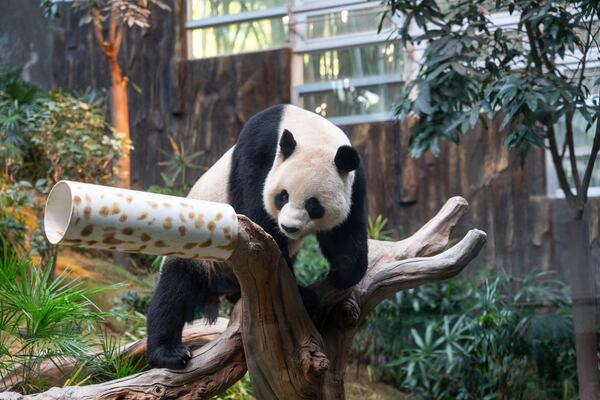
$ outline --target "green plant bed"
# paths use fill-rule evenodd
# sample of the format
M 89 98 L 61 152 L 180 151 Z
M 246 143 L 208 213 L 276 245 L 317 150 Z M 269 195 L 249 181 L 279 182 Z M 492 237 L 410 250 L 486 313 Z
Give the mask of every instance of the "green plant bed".
M 407 393 L 430 399 L 571 399 L 577 398 L 575 352 L 571 314 L 571 302 L 568 287 L 545 273 L 532 273 L 524 278 L 517 278 L 502 273 L 486 275 L 476 283 L 462 279 L 456 279 L 403 292 L 381 304 L 361 329 L 361 333 L 355 347 L 355 359 L 374 365 L 381 380 L 392 383 Z

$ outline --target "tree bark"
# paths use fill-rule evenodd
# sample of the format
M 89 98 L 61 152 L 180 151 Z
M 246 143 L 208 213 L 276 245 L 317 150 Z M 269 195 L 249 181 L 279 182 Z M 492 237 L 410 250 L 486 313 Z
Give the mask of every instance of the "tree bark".
M 128 77 L 124 77 L 118 62 L 118 55 L 122 44 L 124 32 L 123 22 L 118 20 L 118 10 L 114 8 L 109 19 L 108 34 L 108 38 L 105 37 L 100 8 L 96 5 L 92 11 L 92 16 L 96 41 L 106 58 L 111 79 L 112 86 L 111 95 L 111 109 L 112 121 L 116 136 L 123 140 L 121 147 L 122 156 L 117 163 L 117 174 L 119 187 L 126 188 L 130 188 L 130 147 L 131 143 L 129 121 L 127 94 Z
M 121 148 L 122 155 L 117 163 L 119 187 L 125 188 L 129 188 L 131 183 L 130 178 L 130 147 L 131 139 L 130 134 L 127 89 L 128 78 L 122 75 L 121 69 L 116 59 L 112 60 L 108 59 L 112 83 L 112 100 L 111 104 L 112 116 L 112 120 L 115 131 L 115 135 L 123 140 Z
M 22 396 L 15 393 L 6 393 L 0 397 L 6 399 L 40 398 L 49 399 L 126 399 L 208 398 L 220 393 L 241 378 L 248 369 L 254 390 L 259 399 L 341 399 L 345 398 L 343 382 L 351 345 L 359 324 L 378 303 L 395 292 L 456 276 L 478 253 L 487 239 L 484 231 L 472 230 L 457 244 L 439 254 L 448 244 L 450 233 L 467 209 L 467 203 L 463 198 L 451 198 L 434 218 L 410 238 L 397 242 L 369 241 L 369 268 L 360 283 L 350 290 L 338 291 L 321 282 L 313 286 L 321 295 L 321 305 L 309 316 L 304 308 L 293 277 L 274 241 L 260 227 L 240 215 L 240 238 L 234 254 L 228 262 L 240 283 L 241 299 L 236 306 L 227 329 L 219 338 L 194 351 L 192 359 L 185 370 L 179 371 L 156 369 L 119 380 L 85 387 L 54 388 L 40 395 Z
M 573 323 L 576 352 L 577 374 L 580 400 L 596 400 L 600 395 L 600 374 L 598 368 L 598 360 L 596 352 L 597 346 L 596 321 L 597 300 L 595 268 L 591 265 L 590 257 L 589 234 L 586 222 L 580 219 L 566 222 L 564 232 L 564 240 L 568 248 L 569 257 L 572 267 L 571 280 L 570 284 L 572 293 Z

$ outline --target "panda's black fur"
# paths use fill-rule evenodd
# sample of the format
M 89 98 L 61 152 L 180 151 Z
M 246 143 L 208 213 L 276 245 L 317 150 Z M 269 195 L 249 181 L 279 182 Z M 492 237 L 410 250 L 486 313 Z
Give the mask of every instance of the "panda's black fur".
M 235 300 L 240 291 L 232 271 L 220 269 L 217 273 L 209 273 L 210 269 L 204 267 L 201 261 L 167 258 L 162 265 L 160 278 L 148 311 L 148 361 L 154 367 L 183 368 L 190 357 L 189 349 L 180 342 L 184 324 L 201 315 L 212 321 L 216 320 L 219 297 L 224 294 Z M 293 262 L 288 250 L 288 238 L 280 232 L 278 224 L 268 213 L 263 202 L 263 187 L 276 156 L 276 148 L 286 158 L 294 152 L 295 143 L 292 132 L 287 139 L 284 134 L 279 140 L 279 131 L 285 104 L 270 108 L 252 117 L 245 125 L 236 144 L 232 155 L 228 189 L 229 200 L 238 214 L 244 214 L 268 232 L 274 238 L 291 268 Z M 331 269 L 327 279 L 335 287 L 346 288 L 358 283 L 365 273 L 367 265 L 367 223 L 365 174 L 356 152 L 347 145 L 338 151 L 335 158 L 336 165 L 356 171 L 352 187 L 350 212 L 344 222 L 330 230 L 317 232 L 317 238 L 322 252 L 329 262 Z M 300 287 L 306 306 L 314 306 L 315 300 L 309 292 Z

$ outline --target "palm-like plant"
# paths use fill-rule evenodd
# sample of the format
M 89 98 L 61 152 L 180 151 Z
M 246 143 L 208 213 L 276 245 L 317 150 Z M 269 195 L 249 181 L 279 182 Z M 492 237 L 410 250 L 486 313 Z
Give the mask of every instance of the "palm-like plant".
M 67 357 L 83 358 L 90 350 L 84 340 L 94 332 L 98 325 L 108 314 L 100 310 L 91 299 L 94 295 L 104 291 L 116 289 L 116 286 L 95 288 L 87 288 L 79 281 L 68 280 L 65 272 L 52 279 L 50 268 L 41 268 L 34 266 L 30 261 L 17 258 L 5 245 L 0 262 L 0 378 L 5 386 L 12 386 L 11 382 L 18 382 L 19 389 L 25 391 L 35 389 L 32 385 L 38 384 L 36 377 L 43 360 Z

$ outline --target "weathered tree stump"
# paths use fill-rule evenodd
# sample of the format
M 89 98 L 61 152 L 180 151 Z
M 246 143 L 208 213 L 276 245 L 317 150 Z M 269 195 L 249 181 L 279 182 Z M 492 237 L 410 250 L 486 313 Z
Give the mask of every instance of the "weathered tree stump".
M 469 205 L 463 198 L 455 197 L 450 199 L 437 215 L 410 238 L 396 242 L 369 241 L 369 265 L 367 273 L 360 283 L 350 290 L 338 291 L 321 282 L 312 287 L 321 295 L 321 304 L 310 316 L 304 308 L 293 277 L 275 242 L 260 228 L 244 216 L 240 216 L 240 238 L 235 252 L 229 262 L 240 283 L 241 299 L 234 309 L 227 329 L 216 339 L 193 351 L 193 356 L 186 369 L 181 371 L 155 369 L 129 377 L 101 384 L 79 387 L 54 388 L 42 394 L 24 396 L 14 393 L 0 394 L 0 398 L 9 399 L 37 398 L 50 399 L 189 399 L 208 398 L 224 391 L 248 371 L 258 399 L 344 399 L 344 376 L 353 339 L 360 323 L 379 302 L 396 292 L 456 276 L 478 253 L 487 239 L 484 231 L 472 230 L 457 244 L 442 252 L 448 243 L 451 232 Z

